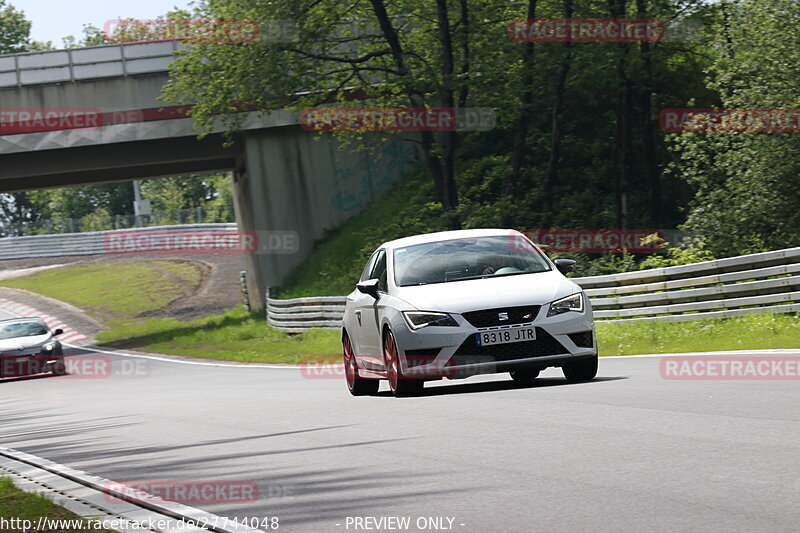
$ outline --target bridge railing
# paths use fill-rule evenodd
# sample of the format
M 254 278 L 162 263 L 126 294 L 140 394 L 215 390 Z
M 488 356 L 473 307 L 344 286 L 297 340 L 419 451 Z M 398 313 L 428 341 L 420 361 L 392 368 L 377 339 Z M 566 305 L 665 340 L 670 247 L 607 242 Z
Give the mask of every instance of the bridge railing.
M 182 48 L 180 43 L 173 41 L 148 43 L 123 43 L 84 48 L 21 53 L 0 56 L 0 87 L 10 87 L 61 82 L 73 82 L 82 80 L 143 74 L 166 71 L 170 63 L 175 59 L 174 52 Z
M 626 322 L 648 320 L 671 322 L 723 318 L 755 313 L 783 313 L 800 311 L 800 247 L 678 266 L 600 276 L 571 278 L 585 290 L 593 306 L 595 318 L 600 321 Z M 267 292 L 267 319 L 271 326 L 288 331 L 303 331 L 314 327 L 340 328 L 346 297 L 318 297 L 284 300 L 270 298 Z

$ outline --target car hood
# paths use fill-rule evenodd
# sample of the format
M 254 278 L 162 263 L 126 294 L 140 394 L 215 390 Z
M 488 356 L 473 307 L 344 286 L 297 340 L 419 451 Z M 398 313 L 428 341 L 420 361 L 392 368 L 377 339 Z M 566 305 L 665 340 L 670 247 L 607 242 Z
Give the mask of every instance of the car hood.
M 580 287 L 556 271 L 539 273 L 514 275 L 491 278 L 457 281 L 443 283 L 402 287 L 397 288 L 397 296 L 401 299 L 420 310 L 460 313 L 476 310 L 528 305 L 543 305 L 565 296 L 581 291 Z
M 17 350 L 21 347 L 24 349 L 35 347 L 45 343 L 52 339 L 52 334 L 46 334 L 44 335 L 21 337 L 0 340 L 0 351 L 4 352 Z

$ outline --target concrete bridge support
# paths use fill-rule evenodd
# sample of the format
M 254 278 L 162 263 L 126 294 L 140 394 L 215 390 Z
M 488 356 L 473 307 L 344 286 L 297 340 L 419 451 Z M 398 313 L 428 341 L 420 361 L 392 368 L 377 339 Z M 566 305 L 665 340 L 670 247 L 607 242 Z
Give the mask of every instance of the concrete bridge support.
M 245 263 L 248 274 L 248 295 L 252 309 L 262 309 L 265 304 L 266 287 L 280 285 L 290 272 L 313 252 L 314 246 L 326 233 L 357 213 L 381 194 L 415 164 L 415 150 L 409 142 L 393 137 L 371 152 L 343 146 L 331 135 L 315 136 L 296 125 L 244 133 L 244 165 L 235 172 L 234 183 L 235 209 L 240 230 L 256 232 L 260 246 L 258 253 L 245 255 Z

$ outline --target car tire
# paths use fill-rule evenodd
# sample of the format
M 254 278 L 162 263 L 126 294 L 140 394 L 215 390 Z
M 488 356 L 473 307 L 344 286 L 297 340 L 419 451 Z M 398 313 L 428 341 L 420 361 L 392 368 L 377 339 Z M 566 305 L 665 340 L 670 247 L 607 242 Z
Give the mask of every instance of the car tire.
M 589 381 L 595 378 L 598 370 L 598 355 L 591 356 L 592 357 L 571 363 L 565 364 L 562 369 L 565 377 L 569 382 L 582 382 Z
M 513 381 L 521 385 L 532 385 L 534 381 L 538 376 L 541 370 L 535 369 L 521 369 L 519 370 L 511 371 L 510 375 Z
M 59 357 L 51 366 L 51 371 L 52 375 L 57 376 L 62 376 L 67 375 L 67 371 L 64 359 Z
M 402 397 L 415 396 L 420 394 L 424 387 L 424 380 L 410 379 L 403 377 L 399 357 L 399 352 L 392 333 L 389 329 L 384 336 L 384 358 L 390 390 L 395 397 Z
M 377 394 L 379 387 L 379 381 L 375 379 L 367 379 L 359 377 L 357 363 L 349 336 L 345 333 L 343 337 L 343 351 L 344 367 L 346 382 L 350 395 L 357 396 L 373 395 Z

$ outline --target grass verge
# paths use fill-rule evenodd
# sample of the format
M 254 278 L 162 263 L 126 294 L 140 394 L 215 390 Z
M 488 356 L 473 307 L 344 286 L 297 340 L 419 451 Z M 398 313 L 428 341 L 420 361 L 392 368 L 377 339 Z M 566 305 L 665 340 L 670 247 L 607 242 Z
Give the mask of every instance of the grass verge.
M 607 322 L 597 322 L 597 333 L 599 350 L 602 356 L 647 354 L 652 353 L 675 353 L 734 350 L 792 348 L 800 348 L 800 317 L 795 314 L 757 314 L 716 320 L 702 320 L 686 322 L 662 322 L 646 321 L 616 324 Z
M 136 349 L 152 352 L 222 360 L 268 363 L 295 363 L 313 361 L 338 361 L 341 357 L 340 332 L 319 329 L 296 335 L 291 335 L 267 326 L 262 313 L 248 313 L 242 307 L 221 314 L 189 322 L 182 322 L 172 319 L 157 318 L 116 325 L 98 335 L 97 340 L 107 346 L 118 348 Z
M 32 527 L 36 526 L 40 519 L 76 521 L 83 519 L 66 509 L 57 505 L 42 495 L 25 492 L 16 487 L 10 478 L 0 478 L 0 517 L 7 519 L 13 519 L 26 520 L 32 522 Z M 100 532 L 110 532 L 104 529 L 97 529 L 87 524 L 84 528 L 62 527 L 57 529 L 49 528 L 44 531 L 57 531 L 61 533 L 84 532 L 88 530 Z M 20 529 L 0 528 L 0 533 L 20 533 L 22 530 L 20 525 Z M 72 522 L 73 527 L 76 522 Z
M 260 316 L 237 309 L 221 315 L 187 323 L 166 319 L 150 319 L 141 323 L 115 327 L 99 335 L 97 339 L 108 345 L 121 348 L 142 349 L 154 352 L 226 360 L 272 363 L 293 363 L 313 361 L 339 361 L 341 357 L 340 333 L 334 330 L 314 330 L 298 335 L 289 335 L 266 326 Z M 800 348 L 800 316 L 789 314 L 764 314 L 716 320 L 697 321 L 680 323 L 648 322 L 615 324 L 606 322 L 597 322 L 598 345 L 601 356 L 781 348 Z
M 130 318 L 146 312 L 163 308 L 198 286 L 202 275 L 197 265 L 188 261 L 168 260 L 138 261 L 133 259 L 99 263 L 81 264 L 48 270 L 26 276 L 3 280 L 2 285 L 7 287 L 25 289 L 80 307 L 93 317 L 101 322 Z

